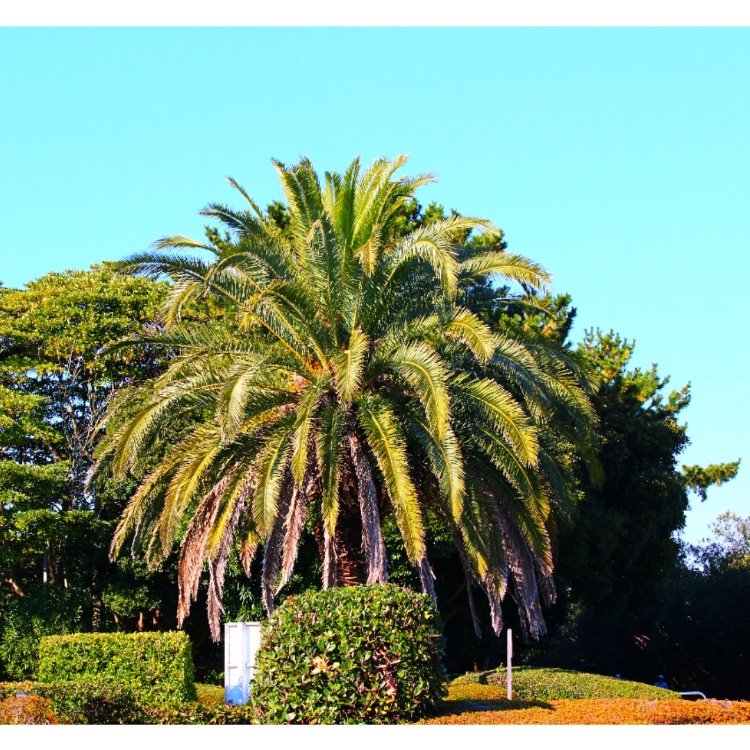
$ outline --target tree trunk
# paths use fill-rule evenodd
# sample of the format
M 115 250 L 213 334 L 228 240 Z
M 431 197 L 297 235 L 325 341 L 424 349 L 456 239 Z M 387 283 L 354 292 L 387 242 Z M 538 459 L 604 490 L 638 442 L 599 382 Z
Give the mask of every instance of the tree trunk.
M 351 468 L 345 464 L 342 468 L 342 476 L 340 490 L 339 511 L 334 538 L 336 550 L 336 565 L 335 586 L 357 585 L 366 583 L 366 569 L 362 546 L 362 524 L 356 485 Z M 320 557 L 324 560 L 325 550 L 324 532 L 322 522 L 314 523 L 313 532 Z
M 337 585 L 346 586 L 364 584 L 367 578 L 365 562 L 362 547 L 362 522 L 357 491 L 356 481 L 346 461 L 342 473 L 340 506 L 335 535 L 338 567 Z
M 98 589 L 98 572 L 95 566 L 92 572 L 92 630 L 97 633 L 101 627 L 103 603 L 101 593 Z

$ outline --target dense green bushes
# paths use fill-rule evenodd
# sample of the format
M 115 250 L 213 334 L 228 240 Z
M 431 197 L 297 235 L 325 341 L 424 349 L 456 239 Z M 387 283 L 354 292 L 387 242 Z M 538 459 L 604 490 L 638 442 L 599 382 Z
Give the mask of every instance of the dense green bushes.
M 513 669 L 513 698 L 520 700 L 551 700 L 596 698 L 600 699 L 639 698 L 658 700 L 663 699 L 673 699 L 679 697 L 677 693 L 642 683 L 599 675 L 560 669 L 518 667 Z M 452 685 L 473 684 L 473 683 L 506 686 L 506 670 L 502 669 L 466 674 L 453 681 Z
M 391 585 L 349 587 L 309 593 L 290 598 L 275 612 L 264 626 L 252 691 L 252 700 L 261 721 L 268 723 L 391 723 L 419 719 L 445 695 L 445 672 L 442 664 L 443 646 L 437 611 L 428 597 Z
M 92 679 L 105 681 L 111 686 L 129 691 L 144 705 L 172 705 L 196 699 L 191 644 L 184 631 L 161 633 L 101 634 L 80 634 L 42 638 L 40 644 L 39 678 L 40 682 L 64 682 Z

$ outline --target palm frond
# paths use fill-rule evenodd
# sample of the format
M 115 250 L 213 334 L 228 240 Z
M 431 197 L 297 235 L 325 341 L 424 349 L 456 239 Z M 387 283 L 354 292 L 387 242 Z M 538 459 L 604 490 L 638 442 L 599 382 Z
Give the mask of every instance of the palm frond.
M 484 277 L 493 274 L 497 274 L 510 281 L 514 281 L 537 290 L 544 290 L 551 281 L 549 274 L 538 264 L 520 255 L 500 251 L 473 256 L 461 263 L 460 270 L 462 276 L 471 277 Z
M 278 515 L 278 499 L 282 488 L 284 473 L 289 459 L 291 436 L 293 426 L 290 419 L 286 416 L 276 427 L 269 437 L 265 441 L 263 448 L 257 457 L 255 467 L 256 477 L 253 500 L 253 518 L 257 529 L 262 538 L 268 538 L 272 531 Z
M 403 539 L 409 560 L 415 565 L 424 557 L 425 547 L 424 530 L 421 511 L 417 499 L 416 491 L 410 475 L 406 448 L 397 419 L 391 407 L 386 400 L 380 397 L 361 397 L 356 400 L 358 415 L 370 449 L 375 457 L 394 509 L 397 523 Z
M 316 441 L 318 466 L 322 477 L 323 492 L 321 501 L 323 521 L 326 532 L 334 537 L 339 510 L 339 487 L 341 472 L 341 462 L 344 416 L 341 408 L 329 406 L 322 410 Z
M 344 404 L 348 404 L 361 386 L 366 358 L 369 347 L 369 340 L 366 334 L 360 330 L 355 329 L 350 336 L 347 348 L 340 351 L 335 352 L 332 358 L 339 396 Z

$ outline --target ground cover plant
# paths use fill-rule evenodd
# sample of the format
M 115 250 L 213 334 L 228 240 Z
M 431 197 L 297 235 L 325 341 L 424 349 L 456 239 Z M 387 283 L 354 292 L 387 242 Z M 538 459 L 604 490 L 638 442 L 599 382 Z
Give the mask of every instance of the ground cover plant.
M 518 688 L 512 701 L 507 701 L 505 685 L 497 672 L 473 673 L 456 678 L 450 685 L 446 697 L 422 723 L 439 724 L 750 724 L 750 703 L 724 700 L 688 701 L 676 698 L 676 693 L 640 683 L 566 670 L 519 668 L 515 672 Z M 233 706 L 224 704 L 224 689 L 216 685 L 197 685 L 197 700 L 169 706 L 144 704 L 129 690 L 92 679 L 66 683 L 0 683 L 0 724 L 31 723 L 88 724 L 191 724 L 196 725 L 255 724 L 270 720 L 255 705 Z M 294 722 L 283 714 L 281 721 Z
M 447 704 L 444 715 L 426 720 L 422 723 L 433 724 L 564 724 L 586 725 L 603 724 L 607 725 L 660 724 L 750 724 L 750 703 L 712 700 L 695 702 L 674 699 L 657 701 L 638 699 L 579 699 L 575 700 L 531 701 L 486 701 L 471 705 L 465 703 Z

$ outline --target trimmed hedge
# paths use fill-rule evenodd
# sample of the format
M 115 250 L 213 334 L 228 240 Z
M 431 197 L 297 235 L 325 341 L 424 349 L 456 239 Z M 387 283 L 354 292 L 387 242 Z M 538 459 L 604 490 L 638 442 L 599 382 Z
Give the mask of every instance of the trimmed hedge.
M 58 723 L 71 724 L 213 725 L 257 723 L 253 707 L 225 705 L 223 701 L 223 688 L 216 686 L 204 686 L 199 692 L 199 701 L 168 705 L 146 705 L 129 689 L 98 680 L 84 679 L 76 682 L 42 683 L 32 682 L 0 683 L 0 707 L 7 701 L 8 710 L 15 709 L 16 704 L 33 699 L 47 701 L 51 706 Z M 16 714 L 8 714 L 11 718 Z
M 49 701 L 60 723 L 75 724 L 133 724 L 148 723 L 145 708 L 139 702 L 131 690 L 100 680 L 86 678 L 73 682 L 42 683 L 36 682 L 0 683 L 0 698 L 8 699 L 19 694 L 31 697 L 38 697 Z
M 534 700 L 642 698 L 655 700 L 679 698 L 679 693 L 638 682 L 589 673 L 553 668 L 541 668 L 520 666 L 513 669 L 513 699 L 524 700 Z M 456 687 L 473 684 L 498 686 L 504 689 L 506 685 L 506 671 L 504 667 L 496 670 L 466 674 L 453 680 L 451 685 Z
M 436 706 L 445 694 L 446 675 L 442 664 L 443 644 L 438 613 L 429 597 L 392 585 L 371 585 L 333 589 L 291 597 L 264 623 L 251 696 L 259 720 L 266 723 L 391 723 L 416 720 Z
M 143 705 L 173 705 L 196 699 L 192 650 L 189 639 L 184 632 L 109 634 L 93 633 L 43 637 L 40 644 L 39 681 L 48 683 L 90 680 L 128 691 Z

